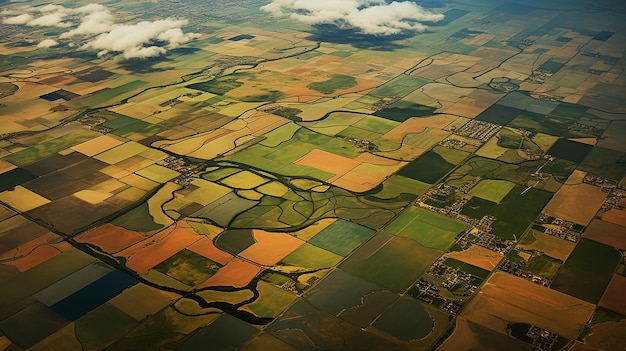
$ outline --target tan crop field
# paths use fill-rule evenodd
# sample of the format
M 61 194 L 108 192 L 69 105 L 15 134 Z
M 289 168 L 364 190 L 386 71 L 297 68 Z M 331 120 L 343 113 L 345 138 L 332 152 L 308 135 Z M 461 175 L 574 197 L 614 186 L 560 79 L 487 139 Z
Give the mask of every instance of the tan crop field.
M 409 134 L 422 132 L 429 128 L 443 129 L 458 118 L 457 116 L 446 114 L 442 114 L 429 117 L 411 118 L 407 120 L 382 136 L 385 138 L 400 143 Z
M 567 220 L 582 225 L 587 225 L 595 215 L 600 208 L 606 197 L 606 194 L 602 192 L 600 188 L 590 184 L 578 184 L 576 185 L 563 185 L 546 206 L 543 210 L 546 214 Z
M 501 272 L 493 274 L 478 293 L 465 307 L 461 316 L 504 334 L 507 334 L 507 324 L 512 323 L 528 323 L 551 331 L 570 339 L 576 338 L 595 310 L 595 305 L 531 282 L 524 279 Z
M 77 145 L 73 146 L 72 149 L 81 153 L 88 156 L 93 156 L 100 153 L 120 145 L 124 143 L 121 141 L 108 135 L 102 135 L 102 136 L 95 138 Z
M 473 265 L 486 270 L 491 271 L 496 267 L 503 257 L 502 255 L 496 252 L 480 246 L 472 245 L 466 250 L 447 253 L 445 256 Z
M 17 186 L 11 191 L 7 191 L 0 193 L 0 200 L 8 204 L 12 207 L 20 211 L 28 211 L 37 208 L 46 204 L 50 203 L 50 201 L 44 197 L 21 186 Z
M 499 351 L 505 349 L 511 351 L 525 351 L 529 350 L 529 345 L 521 341 L 500 333 L 460 316 L 456 319 L 454 332 L 450 336 L 437 350 L 442 351 L 477 350 L 492 351 Z
M 564 262 L 572 251 L 576 245 L 576 243 L 569 241 L 531 229 L 524 236 L 517 246 L 517 248 L 530 251 L 536 250 L 537 251 L 542 252 L 546 255 Z

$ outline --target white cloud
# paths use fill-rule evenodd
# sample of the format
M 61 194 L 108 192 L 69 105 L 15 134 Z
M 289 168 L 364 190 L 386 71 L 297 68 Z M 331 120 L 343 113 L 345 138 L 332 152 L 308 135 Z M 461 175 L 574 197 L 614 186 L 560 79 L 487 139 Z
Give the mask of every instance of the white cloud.
M 113 15 L 105 6 L 98 4 L 90 4 L 77 8 L 66 8 L 60 5 L 48 5 L 37 7 L 26 7 L 13 10 L 3 10 L 2 15 L 10 17 L 4 17 L 2 22 L 8 24 L 39 26 L 74 27 L 61 35 L 58 39 L 79 41 L 81 50 L 98 50 L 98 57 L 112 53 L 127 59 L 153 57 L 165 54 L 168 49 L 175 48 L 200 36 L 194 33 L 184 33 L 181 27 L 187 25 L 187 20 L 170 18 L 153 21 L 144 21 L 134 24 L 115 24 Z M 42 41 L 38 47 L 51 47 L 59 43 L 51 39 Z M 70 41 L 69 46 L 74 47 L 74 43 Z
M 63 27 L 67 27 L 71 26 L 71 23 L 65 22 L 63 21 L 67 15 L 61 12 L 57 12 L 53 13 L 50 13 L 34 19 L 25 24 L 29 26 L 48 26 Z
M 59 44 L 56 40 L 52 39 L 46 39 L 42 41 L 36 46 L 39 48 L 48 48 L 56 46 Z
M 81 35 L 98 34 L 106 32 L 112 29 L 114 25 L 112 14 L 106 8 L 101 10 L 89 13 L 81 19 L 80 25 L 76 28 L 64 33 L 60 37 L 61 39 L 70 38 L 74 36 Z
M 188 34 L 184 34 L 180 27 L 187 24 L 186 20 L 165 19 L 150 22 L 146 21 L 131 25 L 116 25 L 109 31 L 101 34 L 93 40 L 83 45 L 82 49 L 93 49 L 109 52 L 121 52 L 124 58 L 143 58 L 159 56 L 166 52 L 166 48 L 150 45 L 156 40 L 167 42 L 169 48 L 174 48 L 195 38 L 197 35 L 192 33 Z
M 428 27 L 422 22 L 438 22 L 445 17 L 441 14 L 435 14 L 426 10 L 412 2 L 406 1 L 395 1 L 388 3 L 382 0 L 318 0 L 314 2 L 305 0 L 275 0 L 271 3 L 260 8 L 263 10 L 279 17 L 287 16 L 292 19 L 312 25 L 327 24 L 332 24 L 342 28 L 350 28 L 355 29 L 365 34 L 376 35 L 392 35 L 407 31 L 414 32 L 423 32 Z
M 2 22 L 5 24 L 15 24 L 17 25 L 22 24 L 26 24 L 29 22 L 33 20 L 33 16 L 27 13 L 25 13 L 12 17 L 4 18 Z

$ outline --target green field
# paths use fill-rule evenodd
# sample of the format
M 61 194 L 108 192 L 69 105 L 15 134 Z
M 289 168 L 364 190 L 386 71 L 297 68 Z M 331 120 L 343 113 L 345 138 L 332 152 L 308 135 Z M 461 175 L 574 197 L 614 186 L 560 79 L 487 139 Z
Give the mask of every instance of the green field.
M 492 233 L 506 240 L 520 238 L 532 222 L 539 214 L 543 208 L 551 198 L 552 194 L 546 191 L 516 185 L 502 200 L 499 205 L 495 207 L 488 213 L 496 218 L 492 225 Z
M 424 338 L 432 332 L 435 326 L 433 318 L 425 308 L 417 300 L 407 297 L 403 297 L 399 299 L 374 322 L 373 326 L 390 334 L 401 340 L 410 341 Z
M 216 273 L 222 265 L 186 249 L 184 249 L 154 267 L 154 269 L 167 275 L 187 285 L 192 286 L 198 285 Z
M 83 341 L 82 346 L 87 350 L 91 350 L 102 349 L 112 342 L 126 334 L 136 325 L 137 321 L 129 315 L 108 303 L 105 303 L 93 311 L 76 321 L 76 336 L 79 340 Z
M 460 212 L 462 214 L 468 216 L 472 218 L 479 219 L 483 218 L 493 207 L 497 205 L 497 204 L 488 200 L 485 200 L 479 197 L 472 197 L 462 208 Z
M 537 276 L 544 278 L 550 278 L 554 277 L 561 265 L 559 261 L 543 255 L 533 255 L 528 261 L 525 267 L 525 270 Z
M 307 86 L 308 88 L 319 92 L 323 94 L 331 94 L 338 90 L 350 88 L 356 85 L 358 83 L 354 77 L 341 74 L 333 74 L 330 78 L 324 81 L 311 83 Z
M 464 151 L 453 149 L 448 148 L 440 146 L 436 146 L 431 150 L 440 156 L 448 163 L 455 165 L 457 165 L 467 158 L 469 153 Z
M 347 273 L 340 269 L 336 269 L 323 278 L 317 285 L 308 291 L 307 296 L 307 300 L 312 304 L 320 309 L 333 315 L 336 315 L 343 311 L 360 305 L 364 297 L 374 292 L 382 290 L 380 287 L 372 283 Z
M 481 181 L 470 190 L 469 194 L 483 199 L 489 201 L 496 203 L 500 203 L 515 186 L 515 184 L 508 181 L 500 180 L 496 180 L 486 179 Z
M 134 93 L 138 92 L 148 84 L 148 82 L 140 80 L 137 80 L 109 89 L 104 90 L 95 94 L 82 97 L 79 100 L 81 105 L 92 107 L 97 107 L 102 105 L 118 103 L 124 98 L 129 98 Z
M 451 171 L 456 166 L 448 162 L 434 151 L 430 150 L 416 159 L 400 170 L 397 174 L 419 181 L 430 184 L 434 184 L 441 178 Z
M 257 286 L 259 297 L 252 303 L 246 305 L 246 308 L 253 312 L 257 317 L 275 317 L 283 311 L 297 299 L 297 296 L 285 290 L 265 282 L 260 281 Z
M 587 155 L 577 168 L 595 175 L 601 175 L 607 178 L 617 180 L 621 180 L 626 173 L 626 154 L 616 151 L 599 147 L 594 147 Z
M 128 212 L 112 221 L 111 224 L 125 228 L 132 231 L 142 232 L 145 233 L 161 229 L 163 228 L 163 226 L 154 222 L 152 215 L 150 214 L 148 204 L 144 203 L 129 211 Z
M 399 295 L 385 290 L 378 291 L 375 291 L 364 296 L 360 305 L 342 311 L 337 317 L 355 324 L 363 329 L 368 326 L 384 312 L 394 301 L 398 299 Z
M 555 277 L 551 287 L 554 289 L 593 303 L 596 303 L 602 296 L 606 287 L 611 279 L 614 270 L 621 258 L 620 251 L 610 246 L 586 239 L 581 239 Z
M 416 89 L 428 83 L 430 81 L 425 79 L 417 77 L 406 75 L 400 75 L 377 88 L 368 94 L 377 97 L 388 97 L 393 96 L 402 98 L 410 93 Z
M 186 86 L 188 88 L 202 91 L 207 92 L 218 95 L 223 95 L 232 90 L 242 86 L 244 84 L 238 80 L 244 77 L 240 76 L 233 76 L 221 77 L 210 81 L 190 84 Z
M 389 340 L 373 333 L 369 333 L 352 324 L 346 322 L 318 309 L 304 299 L 299 299 L 287 311 L 265 329 L 266 332 L 285 342 L 298 350 L 344 350 L 347 344 L 353 350 L 394 350 L 398 345 Z
M 339 267 L 346 271 L 395 292 L 403 292 L 441 255 L 441 251 L 427 248 L 408 238 L 402 237 L 392 237 L 382 231 L 369 241 L 353 254 Z
M 251 230 L 245 229 L 238 229 L 234 230 L 229 230 L 225 231 L 216 237 L 215 245 L 219 248 L 234 255 L 238 254 L 255 243 L 255 240 Z
M 60 137 L 37 143 L 22 150 L 6 156 L 2 158 L 2 160 L 9 162 L 17 166 L 23 166 L 52 155 L 84 142 L 95 138 L 100 135 L 87 129 L 79 129 L 70 134 L 64 135 Z
M 410 207 L 385 228 L 385 231 L 400 236 L 408 237 L 426 247 L 445 251 L 455 240 L 458 234 L 470 228 L 469 225 L 439 214 L 417 207 Z
M 311 244 L 339 255 L 344 256 L 348 254 L 374 233 L 374 231 L 368 228 L 343 220 L 337 220 L 329 226 L 324 229 L 308 241 Z
M 481 157 L 473 157 L 460 166 L 446 178 L 445 183 L 449 185 L 460 187 L 470 182 L 472 182 L 478 177 L 492 179 L 505 179 L 515 174 L 519 167 L 520 166 L 503 163 L 499 161 Z
M 381 199 L 392 199 L 397 197 L 402 194 L 411 194 L 416 196 L 420 195 L 428 189 L 429 185 L 427 184 L 413 179 L 398 175 L 393 175 L 386 179 L 382 184 L 382 189 L 373 195 L 374 196 Z

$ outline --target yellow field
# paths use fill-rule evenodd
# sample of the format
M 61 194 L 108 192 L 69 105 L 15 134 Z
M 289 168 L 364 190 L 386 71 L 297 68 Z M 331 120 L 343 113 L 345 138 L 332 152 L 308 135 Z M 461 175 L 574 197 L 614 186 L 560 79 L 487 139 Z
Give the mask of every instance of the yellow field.
M 216 157 L 231 150 L 237 146 L 240 139 L 245 137 L 252 138 L 261 136 L 268 132 L 288 123 L 288 120 L 281 117 L 270 114 L 265 114 L 257 113 L 245 118 L 236 119 L 223 127 L 210 132 L 202 133 L 181 139 L 170 141 L 166 140 L 155 142 L 153 146 L 162 148 L 175 153 L 208 160 Z
M 44 205 L 51 202 L 48 199 L 21 186 L 16 186 L 13 190 L 9 191 L 9 190 L 0 193 L 0 201 L 2 201 L 19 211 L 25 212 Z
M 496 267 L 503 257 L 501 254 L 485 248 L 476 245 L 472 245 L 466 250 L 462 251 L 458 251 L 447 253 L 445 256 L 479 267 L 486 270 L 491 271 Z
M 253 189 L 267 182 L 267 179 L 248 171 L 241 171 L 221 180 L 223 184 L 238 189 Z
M 160 224 L 166 227 L 172 224 L 176 218 L 173 219 L 165 213 L 163 207 L 165 203 L 170 201 L 173 197 L 173 193 L 181 188 L 181 186 L 173 183 L 167 183 L 152 196 L 147 202 L 149 210 L 150 215 L 152 216 L 155 223 Z
M 77 145 L 71 148 L 72 149 L 81 153 L 88 156 L 93 156 L 100 153 L 120 145 L 124 142 L 107 135 L 102 135 L 102 136 L 95 138 Z
M 114 164 L 118 163 L 138 154 L 147 150 L 148 148 L 143 145 L 133 141 L 130 141 L 123 144 L 110 149 L 94 156 L 94 158 L 109 164 Z

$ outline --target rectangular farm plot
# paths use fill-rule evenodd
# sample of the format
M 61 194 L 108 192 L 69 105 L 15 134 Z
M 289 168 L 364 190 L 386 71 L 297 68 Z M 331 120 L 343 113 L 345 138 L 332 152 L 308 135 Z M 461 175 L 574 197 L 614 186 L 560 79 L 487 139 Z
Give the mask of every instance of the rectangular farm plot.
M 455 240 L 457 235 L 469 229 L 469 225 L 439 214 L 417 207 L 412 206 L 406 210 L 384 229 L 385 231 L 400 236 L 408 237 L 426 247 L 442 250 L 446 250 Z
M 306 242 L 281 260 L 282 264 L 313 269 L 320 269 L 332 267 L 339 263 L 344 257 L 323 249 L 322 249 L 317 246 L 307 243 Z
M 622 250 L 626 250 L 626 227 L 621 226 L 607 221 L 594 219 L 586 229 L 583 235 L 583 237 L 611 246 L 618 248 Z
M 371 236 L 374 232 L 373 230 L 348 221 L 338 220 L 333 223 L 321 231 L 307 242 L 339 255 L 344 256 L 348 254 Z
M 368 190 L 379 184 L 386 178 L 405 164 L 404 162 L 390 160 L 374 155 L 363 153 L 353 159 L 318 149 L 313 150 L 293 163 L 314 168 L 325 172 L 336 174 L 326 181 L 349 190 L 359 192 Z
M 626 301 L 624 297 L 626 293 L 626 277 L 619 275 L 614 274 L 611 280 L 604 293 L 602 298 L 599 303 L 599 306 L 606 308 L 610 310 L 618 313 L 622 315 L 626 315 Z
M 470 190 L 469 194 L 495 203 L 500 203 L 509 192 L 515 187 L 515 183 L 503 180 L 496 180 L 486 179 L 481 181 Z
M 98 137 L 74 146 L 70 148 L 81 153 L 88 156 L 93 156 L 100 153 L 120 145 L 124 142 L 107 135 L 103 135 Z
M 8 204 L 12 207 L 18 210 L 23 212 L 31 210 L 37 208 L 46 204 L 50 203 L 50 200 L 44 197 L 21 186 L 17 186 L 11 191 L 5 191 L 0 194 L 0 200 Z
M 93 350 L 102 349 L 125 334 L 130 331 L 133 326 L 137 324 L 137 320 L 115 306 L 105 303 L 100 306 L 89 313 L 76 320 L 74 324 L 75 336 L 80 342 L 82 349 L 87 350 Z
M 614 270 L 622 256 L 620 251 L 616 248 L 583 238 L 574 249 L 555 277 L 551 286 L 554 289 L 586 301 L 596 303 L 601 297 L 607 285 L 611 279 Z
M 231 221 L 234 218 L 239 214 L 253 207 L 258 204 L 258 201 L 253 201 L 238 197 L 235 193 L 230 192 L 214 201 L 208 205 L 197 211 L 192 214 L 192 217 L 198 217 L 210 219 L 220 226 L 227 226 Z
M 342 269 L 357 276 L 398 293 L 403 292 L 421 276 L 434 261 L 441 255 L 442 251 L 424 247 L 413 240 L 405 237 L 396 237 L 384 232 L 379 232 L 375 237 L 371 239 L 348 258 L 340 267 Z
M 5 336 L 6 335 L 20 348 L 26 349 L 34 345 L 48 336 L 51 335 L 69 322 L 64 318 L 40 303 L 34 303 L 5 320 L 0 323 L 0 328 Z
M 126 289 L 131 287 L 138 282 L 121 271 L 112 271 L 104 276 L 51 306 L 51 309 L 68 320 L 73 321 L 77 319 L 116 296 Z
M 210 277 L 221 268 L 221 265 L 207 258 L 187 249 L 184 249 L 171 256 L 164 261 L 154 267 L 154 269 L 171 277 L 181 282 L 186 285 L 193 287 L 201 283 Z
M 154 181 L 160 183 L 164 183 L 180 175 L 180 173 L 165 167 L 155 164 L 153 164 L 136 172 L 135 173 L 146 178 Z
M 576 338 L 595 310 L 595 306 L 589 303 L 520 278 L 501 272 L 497 272 L 488 280 L 480 291 L 466 306 L 461 315 L 463 317 L 500 332 L 506 335 L 508 325 L 512 322 L 532 324 L 571 339 Z
M 513 239 L 521 237 L 533 220 L 538 216 L 542 209 L 552 196 L 549 192 L 538 189 L 516 185 L 502 200 L 499 204 L 491 209 L 488 214 L 496 218 L 492 225 L 492 233 L 504 239 Z
M 101 262 L 98 261 L 86 266 L 51 285 L 33 295 L 38 300 L 48 306 L 51 306 L 97 280 L 113 271 L 113 268 Z
M 105 162 L 109 164 L 114 164 L 118 163 L 149 149 L 145 146 L 136 142 L 130 141 L 118 146 L 103 152 L 95 156 L 94 158 L 101 161 Z
M 591 221 L 604 202 L 606 194 L 602 192 L 601 188 L 590 184 L 585 184 L 567 185 L 562 186 L 552 199 L 545 207 L 544 212 L 549 215 L 567 220 L 585 226 Z
M 272 318 L 276 317 L 295 301 L 299 297 L 286 290 L 260 280 L 257 287 L 260 297 L 252 303 L 246 305 L 245 309 L 250 311 L 255 315 L 259 317 Z

